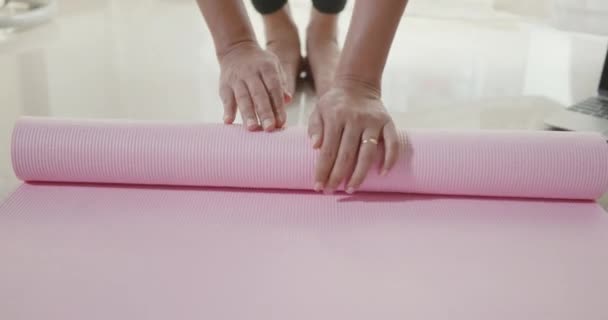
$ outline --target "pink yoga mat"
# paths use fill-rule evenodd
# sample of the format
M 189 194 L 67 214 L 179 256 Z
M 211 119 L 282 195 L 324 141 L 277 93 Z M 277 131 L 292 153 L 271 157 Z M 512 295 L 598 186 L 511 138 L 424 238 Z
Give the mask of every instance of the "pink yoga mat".
M 0 319 L 495 319 L 608 319 L 608 216 L 593 200 L 608 188 L 608 144 L 600 135 L 575 133 L 472 131 L 404 131 L 401 158 L 396 168 L 385 179 L 372 172 L 361 193 L 352 196 L 341 193 L 329 196 L 311 192 L 315 156 L 302 129 L 295 128 L 276 133 L 249 133 L 237 126 L 150 122 L 59 120 L 27 118 L 16 123 L 12 151 L 15 174 L 25 182 L 0 207 Z
M 239 126 L 151 122 L 58 120 L 27 118 L 18 122 L 14 131 L 12 154 L 16 176 L 25 181 L 72 182 L 187 186 L 232 187 L 238 188 L 311 190 L 315 155 L 302 128 L 292 128 L 270 134 L 264 132 L 250 133 Z M 608 142 L 598 134 L 553 132 L 461 131 L 420 131 L 412 130 L 401 134 L 402 151 L 400 160 L 387 178 L 379 178 L 375 169 L 361 190 L 368 191 L 431 194 L 594 200 L 608 189 Z

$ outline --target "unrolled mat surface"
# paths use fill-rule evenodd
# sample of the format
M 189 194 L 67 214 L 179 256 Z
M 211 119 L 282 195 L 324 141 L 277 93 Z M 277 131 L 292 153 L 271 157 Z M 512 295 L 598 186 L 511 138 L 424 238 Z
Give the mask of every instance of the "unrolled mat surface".
M 237 126 L 147 122 L 62 120 L 27 118 L 18 121 L 13 134 L 12 157 L 16 175 L 25 181 L 0 207 L 0 319 L 13 319 L 535 319 L 608 319 L 608 216 L 593 200 L 608 189 L 608 144 L 600 135 L 571 133 L 481 131 L 408 131 L 402 135 L 401 158 L 389 177 L 379 177 L 375 169 L 358 195 L 324 195 L 311 192 L 315 156 L 302 129 L 288 129 L 275 133 L 249 133 Z

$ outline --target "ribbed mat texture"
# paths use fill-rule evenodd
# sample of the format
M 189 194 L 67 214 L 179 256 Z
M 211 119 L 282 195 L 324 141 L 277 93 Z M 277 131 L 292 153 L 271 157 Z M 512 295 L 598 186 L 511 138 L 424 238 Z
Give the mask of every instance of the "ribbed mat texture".
M 249 133 L 238 126 L 155 122 L 63 120 L 24 118 L 15 126 L 12 151 L 15 172 L 24 182 L 0 207 L 0 319 L 15 320 L 199 319 L 230 320 L 307 319 L 542 320 L 608 320 L 608 215 L 593 200 L 606 190 L 608 179 L 608 144 L 598 135 L 581 133 L 411 130 L 402 133 L 401 158 L 388 177 L 379 177 L 374 169 L 361 192 L 354 195 L 341 194 L 327 195 L 312 192 L 315 155 L 302 129 L 294 128 L 275 133 Z
M 283 189 L 312 190 L 315 153 L 311 147 L 303 129 L 293 128 L 270 134 L 264 132 L 250 133 L 239 126 L 198 124 L 110 121 L 55 120 L 26 118 L 18 122 L 14 131 L 12 152 L 14 169 L 18 177 L 25 181 L 70 182 Z M 600 135 L 583 133 L 542 132 L 470 131 L 429 131 L 412 130 L 401 133 L 401 158 L 387 178 L 380 178 L 376 167 L 362 187 L 363 191 L 482 196 L 569 199 L 595 199 L 608 189 L 608 144 Z

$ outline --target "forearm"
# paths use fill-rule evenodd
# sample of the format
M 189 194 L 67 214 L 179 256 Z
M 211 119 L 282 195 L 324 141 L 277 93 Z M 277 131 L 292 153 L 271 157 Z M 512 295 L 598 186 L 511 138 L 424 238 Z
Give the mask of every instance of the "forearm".
M 378 1 L 358 0 L 355 4 L 354 12 L 336 74 L 336 83 L 340 84 L 357 83 L 367 86 L 380 93 L 382 75 L 394 36 L 406 6 L 408 0 L 384 0 Z
M 213 38 L 217 56 L 220 57 L 227 53 L 232 48 L 244 43 L 256 43 L 255 35 L 242 0 L 196 0 Z

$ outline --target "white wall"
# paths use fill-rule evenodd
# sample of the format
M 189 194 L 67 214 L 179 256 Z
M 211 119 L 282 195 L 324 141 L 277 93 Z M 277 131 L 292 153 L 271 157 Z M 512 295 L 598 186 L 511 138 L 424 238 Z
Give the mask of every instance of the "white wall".
M 411 13 L 422 16 L 433 16 L 438 15 L 456 17 L 467 19 L 474 18 L 486 10 L 493 10 L 529 17 L 537 21 L 549 24 L 567 30 L 600 34 L 608 35 L 608 0 L 411 0 Z

